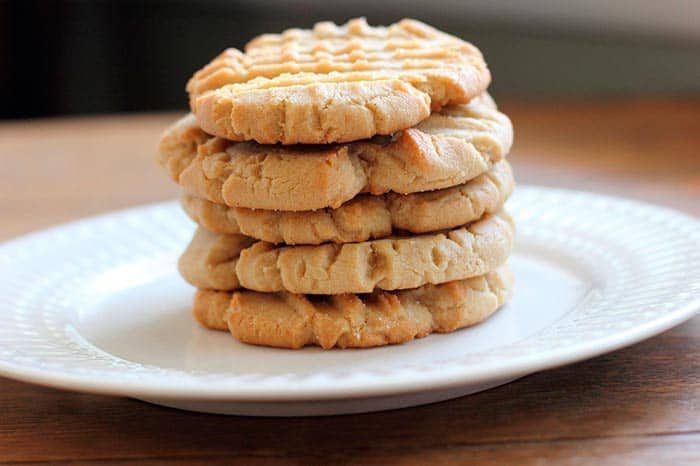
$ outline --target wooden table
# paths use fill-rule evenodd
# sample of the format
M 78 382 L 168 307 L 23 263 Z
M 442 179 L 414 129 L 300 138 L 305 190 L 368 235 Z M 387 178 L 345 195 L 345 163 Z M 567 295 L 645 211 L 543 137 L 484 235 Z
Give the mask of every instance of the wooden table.
M 533 375 L 497 389 L 443 403 L 382 413 L 322 418 L 262 419 L 195 414 L 157 407 L 133 400 L 71 393 L 0 379 L 0 462 L 87 463 L 109 459 L 112 463 L 239 464 L 390 464 L 448 464 L 470 461 L 483 464 L 542 464 L 551 461 L 579 464 L 700 464 L 700 317 L 633 347 L 578 364 Z M 568 187 L 624 195 L 675 207 L 700 216 L 700 100 L 642 99 L 595 102 L 507 102 L 501 107 L 512 116 L 516 129 L 516 144 L 511 158 L 520 182 Z M 106 210 L 176 197 L 176 189 L 151 161 L 158 136 L 174 114 L 68 119 L 0 124 L 0 239 Z

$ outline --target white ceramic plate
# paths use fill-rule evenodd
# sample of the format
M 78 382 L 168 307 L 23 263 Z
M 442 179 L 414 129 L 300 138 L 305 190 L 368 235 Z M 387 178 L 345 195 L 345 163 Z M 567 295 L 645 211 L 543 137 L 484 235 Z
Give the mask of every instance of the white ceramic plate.
M 193 290 L 176 274 L 176 261 L 194 227 L 174 202 L 147 206 L 91 218 L 23 237 L 0 246 L 0 374 L 17 379 L 71 390 L 127 396 L 189 410 L 248 415 L 312 415 L 363 412 L 423 404 L 476 392 L 541 370 L 588 358 L 650 337 L 690 318 L 700 306 L 700 222 L 682 214 L 650 205 L 586 193 L 520 186 L 508 205 L 518 224 L 518 242 L 511 261 L 517 279 L 515 298 L 484 324 L 448 335 L 435 335 L 402 345 L 365 350 L 322 350 L 311 348 L 295 351 L 246 346 L 225 333 L 203 330 L 190 316 L 189 305 Z

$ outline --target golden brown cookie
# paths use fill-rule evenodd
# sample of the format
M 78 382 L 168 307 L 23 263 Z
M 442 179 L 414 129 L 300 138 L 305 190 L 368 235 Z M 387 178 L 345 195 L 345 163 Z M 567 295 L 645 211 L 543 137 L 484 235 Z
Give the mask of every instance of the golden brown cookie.
M 321 76 L 309 74 L 281 75 L 271 79 L 258 78 L 245 83 L 228 85 L 200 96 L 196 98 L 193 110 L 202 129 L 209 133 L 234 141 L 255 141 L 262 144 L 322 144 L 354 141 L 369 138 L 376 135 L 387 135 L 415 125 L 430 115 L 430 101 L 428 96 L 403 81 L 386 78 L 373 74 L 349 83 L 346 76 L 333 73 Z
M 264 292 L 289 291 L 293 293 L 320 294 L 367 293 L 377 288 L 387 290 L 413 288 L 426 284 L 436 284 L 484 274 L 504 263 L 512 247 L 514 234 L 512 219 L 505 213 L 487 216 L 471 225 L 458 228 L 443 233 L 396 237 L 355 243 L 294 246 L 278 246 L 264 242 L 257 242 L 242 250 L 238 238 L 247 238 L 240 235 L 216 235 L 200 229 L 193 239 L 192 243 L 181 259 L 180 269 L 183 276 L 196 287 L 227 291 L 241 287 Z M 233 246 L 226 250 L 225 242 L 231 242 Z M 230 286 L 222 286 L 228 280 Z
M 259 242 L 241 252 L 235 269 L 242 288 L 263 292 L 288 291 L 293 293 L 316 294 L 368 293 L 377 288 L 387 290 L 412 288 L 427 284 L 434 284 L 463 279 L 487 273 L 504 263 L 512 247 L 514 232 L 512 221 L 506 214 L 487 217 L 467 227 L 458 228 L 444 233 L 375 240 L 357 243 L 336 244 L 332 243 L 310 246 L 289 246 L 277 247 L 269 243 Z
M 192 77 L 187 85 L 192 109 L 205 131 L 232 140 L 254 140 L 261 143 L 312 144 L 353 141 L 408 128 L 427 116 L 431 108 L 436 111 L 446 104 L 464 103 L 485 91 L 490 81 L 490 74 L 479 50 L 471 44 L 414 20 L 405 19 L 388 27 L 370 27 L 362 17 L 340 26 L 328 22 L 318 23 L 310 30 L 291 29 L 279 34 L 266 34 L 251 40 L 244 53 L 234 49 L 227 49 Z
M 301 244 L 320 244 L 326 242 L 346 243 L 363 241 L 389 236 L 394 229 L 415 233 L 444 230 L 457 227 L 479 219 L 485 214 L 499 211 L 512 191 L 514 182 L 511 169 L 507 161 L 503 160 L 493 165 L 492 169 L 465 184 L 440 190 L 404 195 L 392 193 L 383 196 L 361 195 L 343 204 L 335 210 L 329 208 L 312 211 L 293 212 L 229 207 L 186 194 L 181 199 L 182 207 L 197 224 L 213 232 L 224 234 L 242 234 L 270 243 Z
M 465 105 L 450 107 L 433 114 L 418 126 L 398 133 L 391 138 L 374 138 L 368 141 L 338 145 L 281 147 L 248 143 L 232 143 L 217 137 L 207 137 L 191 116 L 186 124 L 182 121 L 164 135 L 161 147 L 178 147 L 189 144 L 194 139 L 206 138 L 206 143 L 198 145 L 198 154 L 183 154 L 180 150 L 160 154 L 159 161 L 167 167 L 177 167 L 183 170 L 174 176 L 188 193 L 212 202 L 255 209 L 301 211 L 340 206 L 362 192 L 368 192 L 376 195 L 391 192 L 403 194 L 441 189 L 462 184 L 488 170 L 492 164 L 504 158 L 512 145 L 512 127 L 508 118 L 497 110 L 491 98 L 486 94 Z M 190 131 L 182 130 L 189 123 Z M 192 137 L 199 130 L 200 136 Z
M 199 289 L 194 300 L 193 313 L 199 322 L 207 328 L 230 331 L 237 340 L 250 344 L 297 349 L 311 344 L 325 348 L 372 347 L 406 342 L 435 332 L 446 333 L 481 322 L 490 316 L 511 297 L 514 278 L 506 265 L 484 275 L 463 280 L 393 292 L 381 291 L 363 295 L 307 296 L 284 292 L 266 293 L 243 291 L 233 293 Z

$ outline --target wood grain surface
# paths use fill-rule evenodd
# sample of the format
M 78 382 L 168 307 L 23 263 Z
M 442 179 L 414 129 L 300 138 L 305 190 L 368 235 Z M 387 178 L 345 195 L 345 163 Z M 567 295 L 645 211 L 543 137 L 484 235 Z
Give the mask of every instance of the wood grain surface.
M 71 393 L 0 378 L 0 464 L 93 464 L 102 460 L 114 464 L 483 464 L 487 465 L 574 464 L 700 464 L 700 317 L 685 324 L 638 345 L 581 363 L 536 374 L 497 389 L 434 405 L 372 414 L 315 418 L 261 419 L 187 413 L 128 399 Z M 511 157 L 519 182 L 574 188 L 627 196 L 673 207 L 700 216 L 700 99 L 648 99 L 637 100 L 522 102 L 506 102 L 500 107 L 513 118 L 517 140 Z M 53 224 L 117 208 L 176 197 L 177 189 L 153 163 L 153 152 L 160 132 L 176 115 L 160 114 L 0 123 L 0 240 Z

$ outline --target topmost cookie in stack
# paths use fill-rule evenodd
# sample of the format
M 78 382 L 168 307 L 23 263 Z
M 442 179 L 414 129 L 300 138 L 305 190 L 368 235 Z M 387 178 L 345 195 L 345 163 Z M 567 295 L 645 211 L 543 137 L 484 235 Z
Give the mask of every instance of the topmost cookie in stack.
M 505 264 L 513 242 L 513 223 L 502 207 L 514 184 L 506 156 L 512 141 L 512 126 L 485 92 L 491 77 L 479 51 L 474 46 L 416 21 L 405 20 L 388 27 L 371 27 L 361 18 L 340 26 L 321 22 L 311 30 L 291 29 L 280 34 L 260 36 L 249 43 L 244 53 L 229 48 L 194 75 L 188 84 L 192 113 L 164 132 L 158 160 L 184 189 L 183 208 L 201 226 L 179 262 L 182 275 L 198 288 L 193 313 L 206 327 L 230 330 L 241 342 L 295 348 L 310 344 L 331 347 L 366 347 L 406 341 L 435 331 L 448 332 L 488 318 L 510 296 L 513 280 Z
M 204 131 L 234 141 L 253 140 L 262 144 L 324 144 L 359 140 L 378 135 L 388 135 L 415 125 L 445 105 L 463 103 L 484 92 L 490 81 L 490 74 L 479 51 L 474 46 L 416 21 L 404 20 L 387 28 L 368 26 L 364 19 L 355 19 L 342 26 L 326 22 L 316 24 L 312 30 L 291 29 L 279 34 L 266 34 L 251 40 L 244 53 L 234 49 L 228 49 L 195 74 L 187 85 L 191 107 Z

